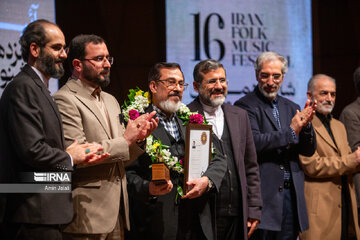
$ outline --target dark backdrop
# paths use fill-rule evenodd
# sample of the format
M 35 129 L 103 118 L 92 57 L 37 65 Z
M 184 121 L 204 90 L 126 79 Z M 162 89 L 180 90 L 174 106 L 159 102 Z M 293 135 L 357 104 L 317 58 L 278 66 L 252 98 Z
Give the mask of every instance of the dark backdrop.
M 126 0 L 56 0 L 56 21 L 62 29 L 68 42 L 75 36 L 81 33 L 101 35 L 106 41 L 110 52 L 115 58 L 115 62 L 112 68 L 111 75 L 112 82 L 106 90 L 112 94 L 122 103 L 129 89 L 138 86 L 143 89 L 147 89 L 147 74 L 151 65 L 159 61 L 165 61 L 166 56 L 165 25 L 165 0 L 140 0 L 136 1 Z M 360 1 L 354 0 L 312 0 L 313 36 L 313 54 L 314 74 L 323 73 L 334 77 L 337 81 L 337 97 L 334 112 L 335 117 L 339 116 L 344 106 L 356 99 L 356 92 L 353 85 L 352 76 L 353 72 L 360 63 Z M 61 87 L 69 76 L 69 71 L 60 81 Z M 308 82 L 308 78 L 302 81 Z

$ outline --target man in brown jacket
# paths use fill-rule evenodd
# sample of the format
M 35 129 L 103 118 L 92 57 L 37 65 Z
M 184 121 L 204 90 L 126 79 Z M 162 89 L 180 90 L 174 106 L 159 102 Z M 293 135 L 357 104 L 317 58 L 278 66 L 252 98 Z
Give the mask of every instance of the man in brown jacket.
M 352 154 L 348 144 L 346 131 L 344 125 L 339 121 L 333 118 L 331 113 L 335 103 L 336 93 L 336 84 L 334 79 L 321 73 L 311 78 L 308 84 L 308 98 L 313 101 L 317 100 L 317 106 L 316 115 L 312 121 L 313 127 L 316 133 L 317 145 L 317 149 L 312 157 L 299 156 L 305 173 L 305 195 L 307 208 L 309 219 L 309 229 L 300 235 L 300 239 L 312 239 L 316 240 L 323 239 L 332 240 L 360 238 L 360 231 L 358 226 L 357 209 L 352 173 L 360 170 L 360 150 L 359 148 Z
M 105 152 L 110 153 L 110 157 L 100 164 L 83 166 L 79 163 L 73 174 L 73 190 L 72 194 L 74 205 L 74 217 L 71 223 L 64 228 L 64 239 L 105 239 L 109 240 L 118 239 L 124 239 L 124 228 L 129 229 L 129 210 L 126 179 L 124 165 L 124 161 L 135 158 L 144 152 L 138 145 L 138 141 L 147 137 L 157 126 L 157 121 L 152 118 L 156 112 L 142 115 L 128 124 L 126 130 L 120 122 L 119 116 L 121 112 L 118 101 L 111 95 L 101 90 L 110 83 L 110 69 L 114 59 L 109 54 L 106 44 L 101 37 L 94 35 L 79 35 L 70 42 L 68 58 L 71 65 L 72 76 L 68 81 L 54 96 L 62 117 L 66 145 L 76 139 L 80 142 L 96 142 L 102 144 Z

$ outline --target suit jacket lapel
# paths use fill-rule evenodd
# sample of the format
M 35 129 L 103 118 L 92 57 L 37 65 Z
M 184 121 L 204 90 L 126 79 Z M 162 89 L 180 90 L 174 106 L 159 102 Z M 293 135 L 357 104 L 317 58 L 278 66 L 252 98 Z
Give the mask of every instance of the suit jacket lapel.
M 264 109 L 266 115 L 273 125 L 276 130 L 280 130 L 276 120 L 273 114 L 273 110 L 271 106 L 267 103 L 263 103 L 267 105 L 266 106 Z M 279 110 L 279 116 L 280 114 L 280 108 Z
M 318 136 L 323 138 L 331 147 L 333 147 L 336 152 L 338 151 L 338 150 L 325 127 L 321 121 L 317 116 L 314 116 L 312 123 L 315 131 L 316 131 L 317 135 L 318 138 Z
M 98 107 L 94 102 L 91 95 L 81 86 L 80 80 L 71 79 L 70 78 L 66 84 L 69 88 L 69 89 L 75 93 L 75 97 L 87 107 L 94 115 L 97 119 L 109 138 L 111 138 L 111 136 L 110 131 L 105 122 L 105 120 L 100 111 Z M 105 100 L 104 103 L 105 105 Z
M 120 121 L 119 116 L 115 115 L 118 113 L 118 109 L 113 108 L 115 105 L 112 103 L 113 101 L 112 97 L 108 95 L 103 94 L 102 96 L 103 98 L 104 104 L 106 107 L 109 118 L 109 125 L 111 132 L 112 139 L 118 137 L 119 132 Z M 117 122 L 118 120 L 119 122 Z
M 288 110 L 288 105 L 279 95 L 278 100 L 278 105 L 279 113 L 280 123 L 282 128 L 290 126 L 291 118 L 292 120 L 293 116 L 289 116 L 289 112 L 290 113 L 292 112 Z
M 42 82 L 42 81 L 35 71 L 32 69 L 30 65 L 26 64 L 23 68 L 22 70 L 28 74 L 33 80 L 38 87 L 40 88 L 42 93 L 50 104 L 54 111 L 56 118 L 57 116 L 59 126 L 61 130 L 62 138 L 61 137 L 63 147 L 65 146 L 64 143 L 63 130 L 61 117 L 57 106 L 52 97 L 50 94 L 50 92 L 47 88 L 44 82 Z
M 241 132 L 239 128 L 239 118 L 238 114 L 233 112 L 228 108 L 226 104 L 223 104 L 223 109 L 225 120 L 227 124 L 229 131 L 233 150 L 233 154 L 236 165 L 238 165 L 238 161 L 237 156 L 240 156 L 239 150 L 240 151 L 239 145 L 240 139 L 243 136 L 239 135 Z

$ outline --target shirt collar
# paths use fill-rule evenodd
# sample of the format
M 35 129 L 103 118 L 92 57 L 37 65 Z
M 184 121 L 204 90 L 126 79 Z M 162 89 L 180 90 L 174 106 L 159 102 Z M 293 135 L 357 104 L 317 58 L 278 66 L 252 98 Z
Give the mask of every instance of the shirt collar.
M 99 87 L 96 88 L 85 82 L 80 80 L 81 79 L 76 79 L 76 81 L 79 81 L 81 86 L 82 86 L 82 87 L 86 92 L 87 93 L 93 97 L 97 99 L 96 96 L 99 96 L 100 98 L 101 88 Z
M 205 112 L 211 115 L 217 115 L 222 112 L 221 105 L 220 105 L 216 107 L 211 106 L 204 104 L 200 99 L 200 102 L 203 108 L 204 112 Z
M 326 116 L 316 111 L 316 113 L 315 113 L 318 118 L 323 122 L 325 122 L 329 123 L 332 118 L 332 117 L 331 113 Z
M 46 78 L 44 74 L 39 70 L 33 66 L 31 66 L 31 67 L 39 77 L 42 82 L 43 82 L 47 89 L 49 87 L 48 85 L 48 81 L 45 80 Z

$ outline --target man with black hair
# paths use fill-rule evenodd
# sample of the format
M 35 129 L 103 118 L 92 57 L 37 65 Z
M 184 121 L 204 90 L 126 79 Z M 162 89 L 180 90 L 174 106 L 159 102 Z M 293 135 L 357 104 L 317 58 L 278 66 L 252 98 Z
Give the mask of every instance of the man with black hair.
M 261 209 L 262 205 L 259 172 L 254 142 L 249 119 L 246 111 L 237 107 L 231 105 L 224 102 L 227 95 L 227 83 L 225 69 L 221 63 L 212 59 L 208 59 L 200 62 L 196 65 L 193 72 L 194 80 L 193 84 L 194 88 L 200 95 L 188 105 L 191 111 L 198 111 L 204 114 L 206 119 L 213 127 L 214 137 L 218 138 L 221 146 L 219 150 L 226 157 L 227 163 L 227 170 L 221 184 L 219 192 L 216 199 L 216 218 L 217 240 L 243 239 L 247 239 L 255 230 L 261 218 Z
M 118 239 L 124 239 L 124 228 L 129 229 L 129 213 L 127 190 L 127 185 L 124 166 L 125 162 L 135 158 L 145 151 L 136 143 L 141 141 L 149 135 L 157 126 L 157 121 L 153 117 L 155 112 L 143 115 L 128 124 L 126 128 L 120 122 L 119 116 L 122 112 L 116 98 L 102 90 L 110 83 L 110 69 L 114 59 L 110 56 L 104 39 L 95 35 L 79 35 L 71 40 L 69 47 L 69 61 L 72 75 L 65 85 L 54 95 L 55 100 L 58 105 L 62 118 L 66 146 L 76 139 L 80 142 L 94 142 L 101 143 L 104 147 L 104 151 L 110 154 L 109 158 L 100 164 L 83 166 L 79 164 L 73 174 L 73 198 L 75 215 L 70 224 L 64 228 L 64 239 L 105 239 L 109 240 Z
M 0 133 L 1 169 L 0 179 L 2 183 L 16 183 L 23 172 L 61 172 L 73 170 L 73 165 L 99 162 L 108 156 L 106 153 L 96 155 L 104 149 L 98 144 L 87 144 L 80 145 L 77 141 L 69 143 L 65 151 L 65 144 L 61 119 L 58 109 L 48 90 L 48 82 L 51 77 L 58 78 L 62 76 L 64 72 L 62 64 L 67 56 L 65 49 L 65 39 L 63 33 L 57 25 L 46 20 L 38 20 L 29 24 L 24 30 L 20 42 L 23 60 L 27 63 L 9 84 L 3 93 L 0 102 Z M 4 219 L 6 235 L 1 239 L 61 239 L 60 225 L 70 222 L 73 216 L 73 209 L 71 197 L 71 193 L 18 193 L 7 195 L 7 200 Z

